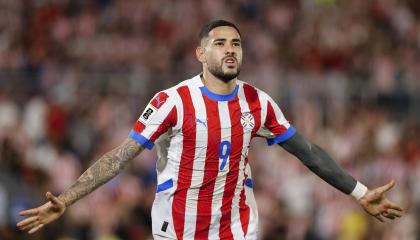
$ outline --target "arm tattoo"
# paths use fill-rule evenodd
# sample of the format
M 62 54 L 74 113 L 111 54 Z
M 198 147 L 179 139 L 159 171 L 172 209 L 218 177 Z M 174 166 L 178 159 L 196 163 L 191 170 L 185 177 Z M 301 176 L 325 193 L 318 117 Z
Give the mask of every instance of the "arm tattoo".
M 65 206 L 69 206 L 81 198 L 93 191 L 97 188 L 110 180 L 121 172 L 130 160 L 134 159 L 144 148 L 139 144 L 128 137 L 121 145 L 103 155 L 103 156 L 84 172 L 72 186 L 59 196 L 59 199 L 64 202 Z

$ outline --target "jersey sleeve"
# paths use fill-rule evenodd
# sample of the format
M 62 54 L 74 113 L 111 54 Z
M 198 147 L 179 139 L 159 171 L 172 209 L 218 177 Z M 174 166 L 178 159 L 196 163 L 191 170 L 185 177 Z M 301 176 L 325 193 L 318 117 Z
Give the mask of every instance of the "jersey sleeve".
M 177 115 L 176 106 L 174 102 L 166 92 L 160 92 L 156 94 L 146 107 L 136 122 L 128 136 L 146 148 L 151 149 L 153 148 L 155 140 L 165 133 L 171 128 L 176 125 Z
M 278 106 L 267 94 L 263 94 L 262 105 L 262 123 L 257 135 L 261 136 L 266 138 L 268 145 L 271 145 L 281 143 L 289 139 L 296 133 L 296 129 L 292 126 L 291 126 Z

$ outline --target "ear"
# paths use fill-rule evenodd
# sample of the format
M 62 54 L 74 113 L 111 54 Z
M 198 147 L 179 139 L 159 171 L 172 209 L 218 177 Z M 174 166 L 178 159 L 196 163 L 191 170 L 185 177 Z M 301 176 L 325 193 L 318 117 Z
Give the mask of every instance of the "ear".
M 205 50 L 202 46 L 198 46 L 196 49 L 196 57 L 199 62 L 204 63 L 206 62 L 204 54 L 205 54 Z

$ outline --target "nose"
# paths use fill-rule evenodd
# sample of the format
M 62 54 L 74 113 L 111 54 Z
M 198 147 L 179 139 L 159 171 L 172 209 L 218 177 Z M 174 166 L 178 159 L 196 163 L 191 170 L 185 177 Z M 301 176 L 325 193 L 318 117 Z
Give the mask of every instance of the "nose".
M 228 44 L 226 47 L 225 52 L 226 55 L 232 55 L 232 56 L 236 54 L 234 50 L 233 46 L 232 46 Z

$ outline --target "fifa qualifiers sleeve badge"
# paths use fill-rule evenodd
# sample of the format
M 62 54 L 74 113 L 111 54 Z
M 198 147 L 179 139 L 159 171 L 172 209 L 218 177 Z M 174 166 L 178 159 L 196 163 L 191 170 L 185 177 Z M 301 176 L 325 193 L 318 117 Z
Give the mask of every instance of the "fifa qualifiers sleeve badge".
M 139 119 L 139 121 L 146 125 L 153 117 L 153 116 L 165 103 L 169 96 L 164 92 L 161 92 L 155 96 L 150 102 L 147 106 L 144 111 L 141 115 Z
M 143 115 L 142 114 L 143 119 L 148 120 L 148 119 L 150 116 L 154 111 L 152 108 L 148 108 Z
M 143 124 L 147 124 L 155 113 L 157 112 L 157 109 L 151 105 L 149 104 L 141 115 L 139 119 Z

